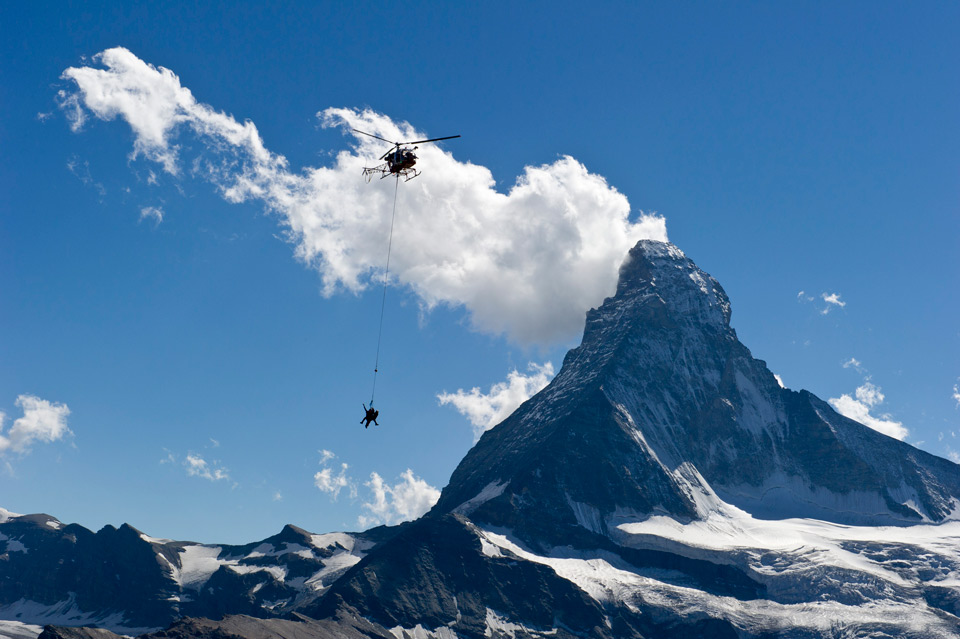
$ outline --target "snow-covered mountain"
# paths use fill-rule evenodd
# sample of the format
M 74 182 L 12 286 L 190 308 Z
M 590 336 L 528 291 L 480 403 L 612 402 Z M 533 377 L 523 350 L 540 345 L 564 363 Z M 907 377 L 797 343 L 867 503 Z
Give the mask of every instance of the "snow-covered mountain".
M 107 526 L 96 533 L 76 524 L 65 525 L 49 515 L 16 515 L 3 510 L 0 519 L 0 619 L 30 624 L 95 625 L 132 635 L 160 629 L 184 616 L 219 617 L 225 614 L 246 614 L 262 617 L 276 617 L 323 593 L 345 571 L 360 560 L 385 532 L 383 528 L 358 534 L 334 533 L 317 536 L 288 524 L 279 534 L 244 546 L 210 545 L 153 538 L 125 524 L 118 528 Z
M 182 620 L 157 637 L 230 635 L 243 637 L 344 636 L 391 637 L 960 637 L 960 467 L 846 419 L 810 393 L 782 388 L 762 361 L 755 360 L 730 327 L 730 303 L 720 285 L 670 244 L 642 241 L 622 266 L 616 295 L 588 314 L 584 336 L 551 384 L 484 436 L 461 462 L 431 513 L 404 526 L 322 541 L 294 527 L 260 544 L 231 548 L 152 540 L 124 527 L 109 534 L 135 537 L 150 550 L 167 598 L 154 600 L 179 614 L 243 613 L 261 618 L 283 613 L 285 619 Z M 8 557 L 35 542 L 6 532 L 15 519 L 0 525 Z M 204 593 L 219 580 L 231 586 L 208 598 Z M 0 560 L 0 580 L 8 573 Z

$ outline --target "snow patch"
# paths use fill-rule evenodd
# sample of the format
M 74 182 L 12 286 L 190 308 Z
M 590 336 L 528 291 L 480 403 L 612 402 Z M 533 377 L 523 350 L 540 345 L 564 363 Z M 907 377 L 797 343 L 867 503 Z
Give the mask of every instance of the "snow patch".
M 960 544 L 960 523 L 904 528 L 858 528 L 808 520 L 768 522 L 717 514 L 710 520 L 682 524 L 666 517 L 652 517 L 642 522 L 622 523 L 617 527 L 625 533 L 620 540 L 624 544 L 651 549 L 660 537 L 677 542 L 671 551 L 699 543 L 717 550 L 734 551 L 747 547 L 778 548 L 786 552 L 795 552 L 809 571 L 790 583 L 811 587 L 811 577 L 819 579 L 825 566 L 835 562 L 855 570 L 867 570 L 881 581 L 895 587 L 884 590 L 889 594 L 860 605 L 829 601 L 805 601 L 801 603 L 782 603 L 764 599 L 746 600 L 717 595 L 677 583 L 652 570 L 638 570 L 611 552 L 555 548 L 548 557 L 531 552 L 510 536 L 509 532 L 479 531 L 491 543 L 523 560 L 545 565 L 603 605 L 620 604 L 635 613 L 651 608 L 670 609 L 685 617 L 709 617 L 726 619 L 750 637 L 780 627 L 789 619 L 789 626 L 825 636 L 846 636 L 865 626 L 888 626 L 897 637 L 907 633 L 933 638 L 956 638 L 955 624 L 930 609 L 918 595 L 919 577 L 910 582 L 865 557 L 841 548 L 838 540 L 908 540 L 957 557 Z M 764 579 L 762 554 L 757 552 L 754 577 Z M 765 566 L 768 574 L 778 569 L 792 570 L 794 562 L 789 559 L 783 566 Z M 954 581 L 943 578 L 932 583 L 946 587 Z M 906 593 L 906 597 L 896 598 L 895 592 Z M 731 552 L 727 558 L 738 557 L 738 552 Z
M 0 620 L 0 637 L 7 639 L 35 639 L 43 632 L 43 627 L 39 625 L 29 624 L 17 621 L 8 621 Z
M 604 534 L 604 524 L 602 515 L 598 509 L 588 504 L 578 502 L 574 500 L 567 494 L 566 499 L 579 525 L 584 528 L 592 532 L 599 534 Z
M 417 624 L 414 628 L 405 628 L 397 626 L 388 630 L 397 639 L 458 639 L 457 634 L 450 628 L 443 626 L 432 630 L 424 628 L 421 624 Z
M 324 590 L 328 587 L 347 570 L 359 562 L 365 555 L 360 549 L 361 544 L 365 550 L 373 545 L 363 541 L 354 552 L 346 551 L 339 552 L 328 558 L 323 559 L 323 568 L 305 581 L 304 585 L 317 592 Z
M 230 563 L 226 563 L 227 567 L 238 574 L 249 574 L 259 572 L 265 572 L 271 575 L 276 581 L 284 582 L 287 575 L 287 569 L 282 566 L 264 566 Z
M 346 533 L 335 532 L 333 533 L 311 535 L 311 543 L 315 548 L 322 549 L 327 549 L 337 545 L 349 552 L 356 550 L 361 551 L 369 550 L 375 543 L 360 539 Z
M 180 568 L 175 570 L 174 579 L 181 587 L 197 589 L 204 583 L 226 562 L 219 559 L 222 547 L 216 546 L 190 545 L 182 548 L 180 552 Z
M 475 496 L 456 507 L 453 512 L 458 514 L 469 515 L 484 503 L 501 495 L 509 482 L 494 481 L 488 484 Z
M 502 636 L 506 635 L 512 639 L 516 639 L 517 633 L 522 637 L 535 636 L 555 636 L 558 630 L 554 628 L 548 631 L 536 630 L 524 625 L 511 622 L 490 608 L 486 608 L 485 633 L 486 637 Z
M 741 409 L 738 422 L 740 426 L 753 433 L 760 433 L 763 429 L 768 429 L 785 420 L 775 411 L 773 402 L 759 390 L 752 380 L 747 377 L 741 370 L 736 370 L 735 375 L 736 384 L 741 398 Z

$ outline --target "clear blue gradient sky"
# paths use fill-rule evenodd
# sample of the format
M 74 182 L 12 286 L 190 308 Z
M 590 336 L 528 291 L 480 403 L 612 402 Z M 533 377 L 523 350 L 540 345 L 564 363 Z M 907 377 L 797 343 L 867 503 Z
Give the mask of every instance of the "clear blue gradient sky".
M 126 521 L 154 536 L 231 544 L 257 540 L 293 523 L 316 532 L 352 529 L 413 514 L 439 488 L 474 441 L 474 425 L 437 394 L 480 388 L 537 374 L 527 363 L 559 365 L 580 334 L 533 341 L 476 326 L 473 307 L 445 302 L 428 311 L 410 286 L 389 289 L 378 400 L 383 427 L 366 431 L 357 424 L 369 395 L 381 291 L 376 286 L 324 296 L 319 270 L 297 258 L 276 214 L 255 199 L 233 204 L 190 162 L 219 157 L 209 141 L 183 129 L 170 136 L 182 163 L 177 176 L 143 153 L 132 158 L 136 137 L 122 116 L 106 122 L 87 110 L 85 126 L 75 132 L 57 92 L 77 93 L 66 68 L 105 68 L 94 55 L 121 46 L 147 64 L 169 69 L 202 105 L 256 126 L 267 150 L 287 158 L 290 174 L 333 165 L 358 142 L 316 116 L 327 107 L 367 109 L 432 136 L 460 134 L 417 182 L 402 186 L 397 225 L 413 220 L 413 191 L 468 163 L 489 169 L 500 193 L 508 193 L 528 166 L 556 166 L 568 155 L 628 199 L 632 225 L 653 211 L 664 218 L 669 238 L 724 286 L 733 303 L 733 324 L 743 342 L 793 389 L 806 388 L 825 399 L 851 397 L 875 419 L 907 428 L 906 441 L 944 457 L 960 453 L 960 323 L 960 39 L 960 5 L 953 3 L 740 3 L 605 3 L 587 11 L 582 3 L 315 3 L 196 7 L 189 3 L 5 3 L 0 11 L 0 345 L 0 437 L 0 507 L 17 512 L 44 512 L 94 528 Z M 372 184 L 355 206 L 374 209 L 383 185 Z M 24 397 L 49 403 L 37 414 Z M 377 490 L 387 498 L 388 509 L 374 505 Z

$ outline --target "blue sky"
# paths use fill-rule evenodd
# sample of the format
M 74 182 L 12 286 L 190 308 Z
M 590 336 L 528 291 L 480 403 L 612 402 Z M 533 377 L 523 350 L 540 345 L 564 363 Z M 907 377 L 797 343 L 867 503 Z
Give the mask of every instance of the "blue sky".
M 155 536 L 234 544 L 263 538 L 290 522 L 319 533 L 399 520 L 426 507 L 487 421 L 550 377 L 579 337 L 583 314 L 633 239 L 663 233 L 727 289 L 739 337 L 791 388 L 805 388 L 871 421 L 940 456 L 960 453 L 960 331 L 958 313 L 960 213 L 960 51 L 957 4 L 829 3 L 716 5 L 608 3 L 587 11 L 581 3 L 356 5 L 305 3 L 289 7 L 196 7 L 178 3 L 29 5 L 0 7 L 0 106 L 0 432 L 0 506 L 16 512 L 43 512 L 96 529 L 125 521 Z M 385 257 L 390 181 L 366 185 L 356 169 L 380 147 L 345 134 L 344 122 L 388 132 L 464 137 L 421 152 L 422 177 L 400 187 L 397 214 L 397 284 L 388 290 L 377 400 L 383 426 L 365 431 L 358 423 L 369 395 L 381 296 L 375 270 Z M 179 89 L 124 112 L 132 88 L 166 83 Z M 229 137 L 250 121 L 264 150 Z M 196 101 L 172 115 L 157 106 L 186 92 Z M 591 255 L 570 263 L 561 249 L 572 245 Z M 441 405 L 438 395 L 463 389 L 460 400 Z M 116 92 L 90 103 L 110 81 Z

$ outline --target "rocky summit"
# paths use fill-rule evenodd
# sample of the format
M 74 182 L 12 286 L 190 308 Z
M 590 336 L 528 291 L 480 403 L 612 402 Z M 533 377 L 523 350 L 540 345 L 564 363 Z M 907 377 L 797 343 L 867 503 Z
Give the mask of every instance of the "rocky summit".
M 582 344 L 567 354 L 562 369 L 548 386 L 480 439 L 457 467 L 434 509 L 417 521 L 364 533 L 315 535 L 290 526 L 276 537 L 243 547 L 212 546 L 152 539 L 128 527 L 94 534 L 39 518 L 9 517 L 0 524 L 0 618 L 79 625 L 92 622 L 113 630 L 173 624 L 151 637 L 574 637 L 960 637 L 960 467 L 847 419 L 811 393 L 783 388 L 763 362 L 754 358 L 730 325 L 731 305 L 721 285 L 671 244 L 642 240 L 622 265 L 616 294 L 588 313 Z M 131 582 L 117 597 L 103 594 L 112 575 Z M 43 633 L 52 638 L 78 631 L 48 626 Z M 102 585 L 78 591 L 80 578 Z

